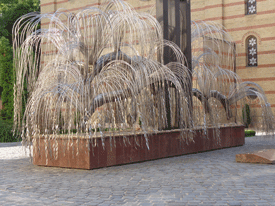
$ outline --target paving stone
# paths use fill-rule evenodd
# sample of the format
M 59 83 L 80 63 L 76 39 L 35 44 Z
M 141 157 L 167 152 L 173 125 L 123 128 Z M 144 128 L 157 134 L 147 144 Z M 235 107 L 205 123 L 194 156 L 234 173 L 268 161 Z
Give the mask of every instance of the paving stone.
M 152 206 L 152 203 L 141 203 L 137 205 L 144 206 Z
M 0 205 L 75 205 L 88 205 L 92 203 L 99 205 L 116 205 L 121 204 L 134 206 L 143 204 L 160 205 L 240 205 L 275 205 L 275 177 L 274 165 L 262 165 L 235 163 L 235 154 L 250 153 L 258 150 L 275 148 L 275 141 L 266 139 L 259 137 L 246 138 L 246 144 L 243 146 L 196 154 L 187 155 L 147 162 L 99 169 L 90 171 L 84 170 L 74 170 L 62 168 L 46 167 L 33 166 L 29 160 L 19 152 L 20 147 L 8 145 L 0 148 Z
M 213 205 L 217 202 L 215 201 L 210 201 L 206 200 L 208 201 L 202 201 L 202 205 Z
M 260 206 L 269 206 L 271 204 L 265 203 L 258 203 L 255 205 Z
M 230 201 L 229 200 L 228 205 L 233 206 L 241 206 L 241 202 L 237 201 Z

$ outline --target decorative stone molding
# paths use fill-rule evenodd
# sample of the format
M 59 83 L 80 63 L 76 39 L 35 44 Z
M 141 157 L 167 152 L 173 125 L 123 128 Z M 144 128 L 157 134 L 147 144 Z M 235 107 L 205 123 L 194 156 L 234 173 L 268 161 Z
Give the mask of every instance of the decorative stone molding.
M 255 36 L 257 39 L 258 46 L 259 45 L 261 45 L 262 40 L 259 34 L 253 31 L 250 31 L 246 33 L 242 36 L 242 40 L 241 43 L 242 41 L 242 46 L 245 46 L 247 37 L 251 36 Z

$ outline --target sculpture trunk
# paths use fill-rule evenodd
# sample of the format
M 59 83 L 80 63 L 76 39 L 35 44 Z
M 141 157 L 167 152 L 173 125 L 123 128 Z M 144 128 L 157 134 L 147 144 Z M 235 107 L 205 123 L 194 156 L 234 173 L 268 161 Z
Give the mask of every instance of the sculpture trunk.
M 168 40 L 174 42 L 178 46 L 179 46 L 186 58 L 185 64 L 188 68 L 190 77 L 188 86 L 189 88 L 188 96 L 189 108 L 191 115 L 193 106 L 192 101 L 192 66 L 191 43 L 191 29 L 190 6 L 190 0 L 156 0 L 156 16 L 158 20 L 162 26 L 163 30 L 163 36 L 164 40 Z M 171 120 L 169 94 L 167 83 L 166 82 L 165 91 L 166 106 L 167 124 L 167 129 L 171 129 Z M 176 57 L 173 53 L 172 49 L 168 47 L 164 47 L 164 64 L 168 64 L 170 62 L 176 62 Z M 177 104 L 175 108 L 178 108 Z

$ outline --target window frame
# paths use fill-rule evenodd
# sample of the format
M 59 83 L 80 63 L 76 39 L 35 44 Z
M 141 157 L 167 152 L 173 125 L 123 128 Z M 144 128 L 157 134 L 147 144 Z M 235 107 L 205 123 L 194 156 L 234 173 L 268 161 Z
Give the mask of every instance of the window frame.
M 245 13 L 247 15 L 252 15 L 257 14 L 257 0 L 254 0 L 252 4 L 250 1 L 251 0 L 246 0 L 245 8 L 246 6 Z M 255 11 L 252 13 L 249 12 L 250 5 L 251 6 L 255 6 Z
M 258 40 L 256 36 L 252 35 L 251 35 L 246 38 L 246 67 L 257 67 L 258 65 Z M 255 65 L 254 65 L 250 63 L 250 59 L 251 59 L 254 58 L 256 59 Z M 249 41 L 250 40 L 252 39 L 253 37 L 256 41 L 255 40 L 255 44 L 251 45 Z M 253 53 L 255 54 L 250 54 L 250 50 L 253 49 L 255 49 Z

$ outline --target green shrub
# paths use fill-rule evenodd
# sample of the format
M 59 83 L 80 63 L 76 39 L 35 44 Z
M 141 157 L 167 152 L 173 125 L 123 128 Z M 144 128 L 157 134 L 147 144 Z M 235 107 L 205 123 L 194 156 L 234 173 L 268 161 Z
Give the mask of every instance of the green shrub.
M 17 136 L 13 135 L 13 130 L 12 132 L 13 126 L 12 122 L 8 121 L 3 121 L 5 120 L 0 119 L 0 142 L 15 142 L 20 141 Z
M 248 137 L 255 136 L 255 134 L 256 132 L 252 130 L 245 130 L 245 137 Z
M 13 88 L 14 84 L 13 65 L 13 54 L 12 47 L 7 38 L 1 36 L 0 41 L 0 85 L 3 89 L 1 96 L 3 108 L 0 112 L 1 116 L 2 119 L 7 120 L 11 120 L 12 122 L 13 114 Z
M 244 125 L 245 123 L 245 128 L 248 128 L 249 124 L 250 126 L 251 121 L 250 110 L 250 106 L 247 104 L 246 103 L 242 111 L 243 119 Z

